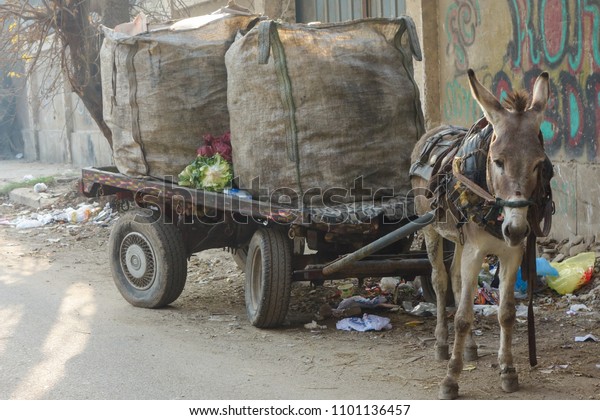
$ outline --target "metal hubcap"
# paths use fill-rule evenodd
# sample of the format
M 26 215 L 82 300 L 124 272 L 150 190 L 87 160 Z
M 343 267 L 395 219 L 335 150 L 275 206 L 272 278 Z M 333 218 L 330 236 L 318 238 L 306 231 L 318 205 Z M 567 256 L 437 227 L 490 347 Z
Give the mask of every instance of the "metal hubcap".
M 156 259 L 153 250 L 148 241 L 144 236 L 136 232 L 131 232 L 123 239 L 120 249 L 120 259 L 121 267 L 129 283 L 135 288 L 141 290 L 146 290 L 151 286 L 155 279 L 156 267 Z

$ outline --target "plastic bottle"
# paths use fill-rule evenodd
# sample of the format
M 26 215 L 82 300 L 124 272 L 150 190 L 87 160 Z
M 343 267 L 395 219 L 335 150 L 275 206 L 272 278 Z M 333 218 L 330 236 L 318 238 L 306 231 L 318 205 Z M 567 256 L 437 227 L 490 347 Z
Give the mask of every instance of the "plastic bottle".
M 224 195 L 225 194 L 235 196 L 241 199 L 252 199 L 252 195 L 248 192 L 244 190 L 240 190 L 236 188 L 227 188 L 223 190 Z

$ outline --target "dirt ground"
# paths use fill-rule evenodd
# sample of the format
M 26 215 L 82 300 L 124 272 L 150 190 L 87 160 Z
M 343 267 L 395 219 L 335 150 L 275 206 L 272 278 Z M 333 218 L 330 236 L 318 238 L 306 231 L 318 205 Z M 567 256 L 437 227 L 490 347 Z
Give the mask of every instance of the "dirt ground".
M 180 298 L 167 308 L 159 311 L 139 310 L 136 314 L 139 323 L 153 323 L 159 318 L 163 326 L 193 325 L 194 334 L 210 342 L 215 349 L 225 348 L 239 359 L 234 365 L 250 358 L 271 359 L 284 364 L 289 362 L 288 382 L 282 381 L 282 388 L 288 383 L 302 384 L 308 373 L 328 372 L 324 377 L 376 388 L 398 390 L 398 394 L 420 399 L 433 399 L 437 397 L 437 387 L 445 372 L 445 362 L 434 361 L 433 335 L 436 320 L 430 316 L 415 316 L 402 311 L 380 311 L 376 314 L 390 318 L 393 329 L 382 332 L 349 332 L 336 330 L 336 318 L 320 320 L 316 314 L 323 304 L 334 304 L 339 301 L 337 283 L 327 282 L 322 287 L 314 287 L 307 283 L 295 283 L 286 326 L 273 330 L 261 330 L 250 326 L 245 316 L 244 293 L 244 275 L 237 267 L 229 254 L 222 250 L 209 250 L 194 256 L 190 259 L 186 286 Z M 527 329 L 525 318 L 518 318 L 513 347 L 521 388 L 517 393 L 509 394 L 501 392 L 497 357 L 499 330 L 495 316 L 477 316 L 475 327 L 480 356 L 476 362 L 466 363 L 460 382 L 460 393 L 462 399 L 600 399 L 600 342 L 576 342 L 574 337 L 592 334 L 600 338 L 600 279 L 595 280 L 571 297 L 561 296 L 548 289 L 540 290 L 535 298 L 537 337 L 538 366 L 530 368 L 528 364 Z M 19 267 L 20 259 L 34 257 L 40 263 L 59 269 L 93 274 L 107 270 L 107 245 L 111 222 L 101 224 L 51 224 L 41 228 L 22 230 L 6 225 L 0 225 L 0 243 L 7 249 L 14 243 L 20 248 L 3 263 L 7 269 Z M 0 197 L 0 221 L 10 221 L 32 210 L 9 203 L 6 198 Z M 73 192 L 71 183 L 57 186 L 54 190 L 63 197 L 55 206 L 64 208 L 86 200 Z M 566 313 L 573 304 L 585 304 L 589 310 L 570 315 Z M 319 384 L 305 383 L 308 396 L 319 390 Z M 331 380 L 323 384 L 323 395 L 330 396 Z M 323 328 L 306 329 L 304 325 L 314 320 Z M 111 288 L 110 275 L 106 275 L 106 282 L 101 287 Z M 392 394 L 385 392 L 381 396 L 388 399 Z M 368 399 L 374 394 L 366 392 Z

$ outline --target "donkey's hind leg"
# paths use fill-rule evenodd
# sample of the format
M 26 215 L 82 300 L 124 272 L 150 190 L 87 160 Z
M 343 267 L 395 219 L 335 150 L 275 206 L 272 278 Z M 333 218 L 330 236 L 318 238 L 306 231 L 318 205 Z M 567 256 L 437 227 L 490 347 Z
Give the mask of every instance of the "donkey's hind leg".
M 468 245 L 468 241 L 465 245 L 461 260 L 461 277 L 462 283 L 460 299 L 454 321 L 455 337 L 454 345 L 452 355 L 448 365 L 447 374 L 441 384 L 439 394 L 439 398 L 444 399 L 454 399 L 458 397 L 458 379 L 462 371 L 464 362 L 463 353 L 467 339 L 471 332 L 474 317 L 473 312 L 473 301 L 476 282 L 481 263 L 481 253 L 477 248 Z
M 451 273 L 450 273 L 454 295 L 455 304 L 458 309 L 460 300 L 462 285 L 461 274 L 460 270 L 461 270 L 460 264 L 462 257 L 463 246 L 456 242 L 455 246 L 454 255 L 451 267 Z M 477 345 L 473 338 L 472 330 L 467 337 L 464 352 L 464 361 L 473 361 L 478 359 L 477 349 Z
M 449 360 L 448 332 L 448 327 L 446 313 L 446 297 L 448 286 L 448 276 L 445 268 L 443 254 L 443 239 L 430 225 L 423 229 L 429 260 L 432 266 L 431 280 L 436 296 L 437 319 L 435 331 L 435 356 L 436 360 Z

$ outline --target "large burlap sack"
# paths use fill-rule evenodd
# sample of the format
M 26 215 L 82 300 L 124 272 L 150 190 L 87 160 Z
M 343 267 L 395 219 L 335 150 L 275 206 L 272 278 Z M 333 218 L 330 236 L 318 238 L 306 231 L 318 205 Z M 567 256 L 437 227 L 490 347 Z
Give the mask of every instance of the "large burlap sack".
M 279 196 L 289 196 L 292 202 L 315 203 L 314 196 L 325 197 L 335 188 L 336 196 L 331 201 L 345 202 L 363 200 L 373 195 L 403 194 L 410 190 L 409 172 L 411 149 L 425 130 L 418 89 L 413 77 L 413 56 L 420 61 L 421 53 L 413 21 L 408 16 L 396 19 L 370 19 L 337 24 L 304 25 L 263 21 L 232 45 L 226 55 L 228 78 L 228 101 L 234 169 L 240 188 L 250 190 L 253 195 L 279 200 Z M 361 181 L 365 197 L 358 197 L 353 189 L 360 186 Z
M 227 75 L 224 60 L 224 56 L 240 29 L 245 29 L 256 21 L 257 16 L 237 16 L 225 14 L 218 14 L 181 20 L 171 26 L 131 36 L 104 28 L 105 37 L 101 51 L 102 88 L 104 117 L 113 135 L 113 157 L 119 172 L 131 176 L 176 177 L 196 156 L 196 149 L 202 142 L 203 134 L 220 135 L 229 130 L 229 117 L 227 109 Z

